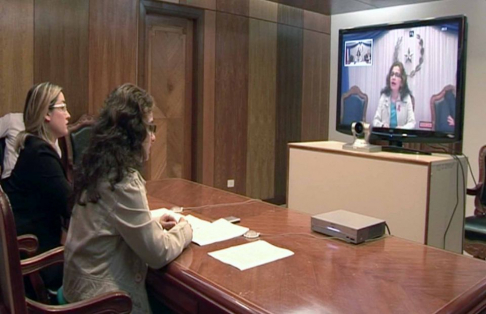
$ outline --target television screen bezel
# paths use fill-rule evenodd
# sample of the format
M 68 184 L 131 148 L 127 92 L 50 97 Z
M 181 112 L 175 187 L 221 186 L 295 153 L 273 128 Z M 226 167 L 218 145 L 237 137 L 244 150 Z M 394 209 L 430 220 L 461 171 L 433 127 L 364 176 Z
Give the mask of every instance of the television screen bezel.
M 449 16 L 405 21 L 397 23 L 378 24 L 341 29 L 339 31 L 338 54 L 338 77 L 336 107 L 336 131 L 352 136 L 351 125 L 340 124 L 341 106 L 343 65 L 344 59 L 343 44 L 344 46 L 343 35 L 378 30 L 391 30 L 403 28 L 409 28 L 438 25 L 442 24 L 459 22 L 458 39 L 458 45 L 456 83 L 456 106 L 455 127 L 453 136 L 449 133 L 440 132 L 429 130 L 412 130 L 396 128 L 372 128 L 372 139 L 379 139 L 388 140 L 391 142 L 414 142 L 437 143 L 450 143 L 462 141 L 464 125 L 464 106 L 467 48 L 467 17 L 464 15 Z

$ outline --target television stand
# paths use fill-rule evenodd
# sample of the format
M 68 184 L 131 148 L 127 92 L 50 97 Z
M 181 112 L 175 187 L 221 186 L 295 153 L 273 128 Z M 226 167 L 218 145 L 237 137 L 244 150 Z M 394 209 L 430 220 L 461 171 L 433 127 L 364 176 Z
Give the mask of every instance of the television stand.
M 389 145 L 385 145 L 383 146 L 382 147 L 382 151 L 386 152 L 399 153 L 411 154 L 422 155 L 430 155 L 433 153 L 424 151 L 408 148 L 403 147 L 401 146 Z
M 448 155 L 439 154 L 425 155 L 396 154 L 384 152 L 372 153 L 344 150 L 341 142 L 328 141 L 321 142 L 289 143 L 287 207 L 315 215 L 340 209 L 375 218 L 385 220 L 394 236 L 452 251 L 461 254 L 463 245 L 465 193 L 467 184 L 467 176 L 460 175 L 460 168 L 467 169 L 465 156 L 458 156 L 458 160 Z

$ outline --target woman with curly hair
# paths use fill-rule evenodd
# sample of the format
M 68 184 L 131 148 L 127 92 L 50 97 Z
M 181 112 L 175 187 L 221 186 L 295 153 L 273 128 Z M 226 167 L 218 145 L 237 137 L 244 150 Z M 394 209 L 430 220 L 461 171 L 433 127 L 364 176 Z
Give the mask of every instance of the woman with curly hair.
M 130 294 L 133 305 L 133 313 L 150 313 L 150 308 L 145 287 L 145 278 L 148 266 L 155 268 L 161 268 L 177 257 L 192 240 L 192 228 L 183 218 L 177 224 L 173 218 L 165 215 L 159 222 L 151 219 L 146 195 L 145 182 L 139 172 L 143 162 L 148 159 L 151 145 L 155 139 L 152 108 L 154 99 L 146 92 L 133 84 L 125 84 L 115 89 L 107 98 L 99 118 L 94 126 L 90 142 L 75 176 L 75 193 L 76 203 L 74 207 L 65 248 L 64 280 L 63 293 L 67 302 L 73 302 L 94 297 L 107 292 L 122 290 Z
M 396 60 L 390 67 L 386 80 L 386 86 L 382 89 L 378 107 L 377 108 L 373 121 L 373 126 L 377 127 L 394 128 L 411 129 L 415 127 L 415 118 L 411 94 L 407 81 L 407 75 L 404 67 L 402 63 Z

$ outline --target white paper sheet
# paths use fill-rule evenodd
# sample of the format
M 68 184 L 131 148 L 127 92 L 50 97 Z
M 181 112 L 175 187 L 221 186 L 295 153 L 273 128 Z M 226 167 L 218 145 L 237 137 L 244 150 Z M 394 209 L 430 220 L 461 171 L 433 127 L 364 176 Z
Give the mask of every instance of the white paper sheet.
M 192 227 L 193 231 L 193 237 L 192 242 L 202 246 L 234 238 L 242 235 L 247 232 L 249 228 L 244 227 L 233 224 L 222 218 L 211 223 L 205 220 L 189 215 L 184 216 L 164 208 L 151 210 L 152 218 L 158 220 L 162 215 L 167 214 L 173 216 L 179 222 L 180 217 L 184 217 Z
M 225 263 L 235 267 L 243 271 L 247 269 L 268 263 L 293 255 L 294 252 L 274 246 L 265 241 L 261 240 L 241 245 L 235 246 L 229 248 L 208 253 L 211 256 Z
M 223 241 L 237 237 L 241 236 L 249 230 L 249 228 L 244 227 L 233 224 L 222 218 L 211 223 L 210 222 L 210 226 L 206 226 L 199 229 L 197 231 L 193 229 L 193 242 L 198 244 L 202 246 L 217 242 Z

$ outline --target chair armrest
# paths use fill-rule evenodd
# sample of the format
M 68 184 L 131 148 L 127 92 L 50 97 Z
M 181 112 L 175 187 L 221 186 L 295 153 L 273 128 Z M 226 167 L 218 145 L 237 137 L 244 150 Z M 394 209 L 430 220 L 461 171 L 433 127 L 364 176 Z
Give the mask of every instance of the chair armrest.
M 29 234 L 25 235 L 24 235 L 17 237 L 19 251 L 27 254 L 28 257 L 33 256 L 36 252 L 38 248 L 38 240 L 36 236 Z
M 480 192 L 483 185 L 482 183 L 478 183 L 474 188 L 468 188 L 467 191 L 467 195 L 476 196 Z
M 54 264 L 63 263 L 64 259 L 64 247 L 58 247 L 43 253 L 36 256 L 21 260 L 21 266 L 22 274 L 25 275 L 33 273 L 38 271 L 46 267 L 50 266 Z
M 65 305 L 59 306 L 46 305 L 27 299 L 26 300 L 29 312 L 38 313 L 58 313 L 81 314 L 110 313 L 130 313 L 132 309 L 132 302 L 130 297 L 127 293 L 119 291 L 120 292 L 112 292 L 86 300 Z

